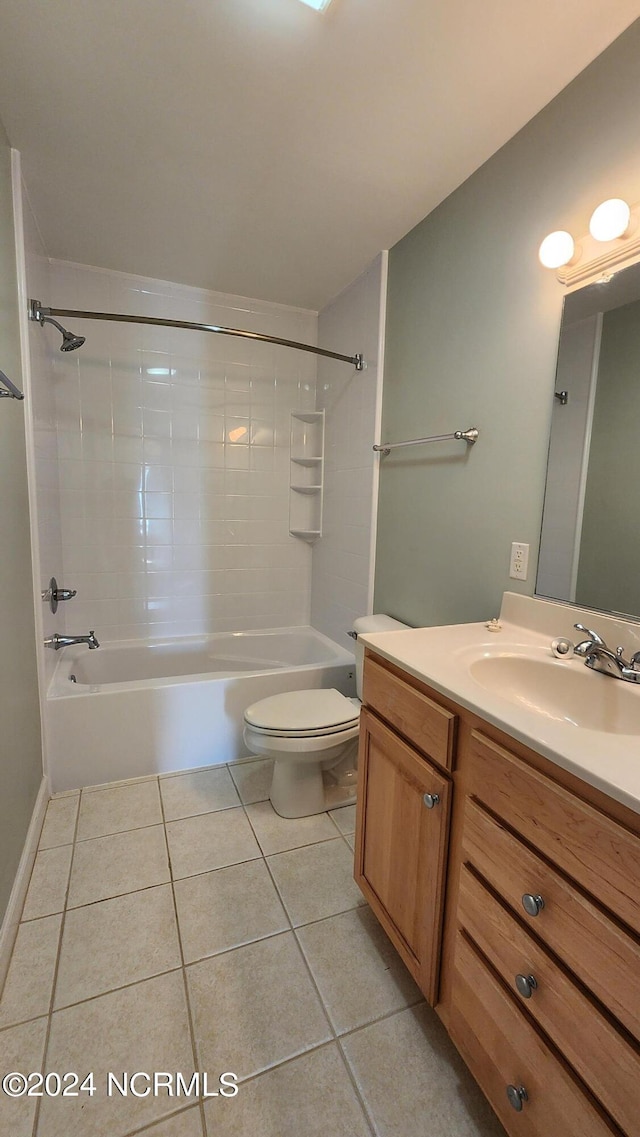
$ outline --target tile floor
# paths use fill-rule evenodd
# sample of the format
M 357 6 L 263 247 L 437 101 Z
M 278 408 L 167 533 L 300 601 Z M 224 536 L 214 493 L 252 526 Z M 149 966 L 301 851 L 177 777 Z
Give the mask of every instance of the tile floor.
M 145 1132 L 151 1137 L 482 1137 L 501 1137 L 501 1128 L 361 896 L 352 878 L 354 807 L 299 821 L 279 819 L 268 802 L 270 763 L 258 760 L 186 774 L 163 776 L 58 796 L 50 802 L 0 1009 L 0 1071 L 95 1073 L 95 1095 L 11 1098 L 0 1094 L 0 1133 L 18 1137 L 122 1137 Z M 107 1073 L 182 1072 L 188 1084 L 192 1071 L 207 1071 L 211 1092 L 220 1074 L 231 1070 L 241 1080 L 237 1097 L 133 1096 L 107 1096 Z

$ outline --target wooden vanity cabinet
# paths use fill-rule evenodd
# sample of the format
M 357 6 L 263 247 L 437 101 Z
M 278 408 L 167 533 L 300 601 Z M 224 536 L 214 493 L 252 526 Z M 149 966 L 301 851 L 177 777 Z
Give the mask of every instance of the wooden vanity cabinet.
M 365 669 L 364 702 L 360 723 L 359 780 L 355 856 L 355 879 L 379 921 L 432 1006 L 436 1002 L 451 798 L 451 779 L 436 763 L 446 766 L 451 761 L 456 717 L 374 660 L 368 660 Z M 405 738 L 381 718 L 380 711 L 406 731 Z
M 530 1137 L 635 1137 L 640 1133 L 640 816 L 626 808 L 373 654 L 366 658 L 355 879 L 449 1033 L 509 1134 Z M 422 794 L 439 794 L 446 810 L 419 808 Z M 440 939 L 442 896 L 445 900 L 444 929 Z M 438 818 L 439 833 L 428 823 Z

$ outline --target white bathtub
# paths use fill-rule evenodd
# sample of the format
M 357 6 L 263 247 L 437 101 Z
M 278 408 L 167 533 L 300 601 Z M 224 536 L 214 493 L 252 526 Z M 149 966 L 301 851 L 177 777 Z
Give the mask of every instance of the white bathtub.
M 333 686 L 349 697 L 355 694 L 354 656 L 310 627 L 256 632 L 225 633 L 150 643 L 131 641 L 104 645 L 92 652 L 85 646 L 63 649 L 48 691 L 46 721 L 48 771 L 52 792 L 152 774 L 226 763 L 248 755 L 242 737 L 243 712 L 250 703 L 281 691 Z

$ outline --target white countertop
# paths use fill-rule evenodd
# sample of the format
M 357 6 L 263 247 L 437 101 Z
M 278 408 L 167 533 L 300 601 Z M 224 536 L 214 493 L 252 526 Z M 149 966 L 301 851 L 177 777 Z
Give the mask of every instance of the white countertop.
M 626 643 L 636 650 L 637 625 L 545 601 L 505 594 L 499 632 L 489 632 L 485 623 L 450 625 L 362 635 L 359 640 L 378 654 L 559 765 L 640 814 L 640 734 L 621 734 L 577 725 L 568 712 L 563 714 L 561 696 L 550 706 L 542 699 L 536 702 L 536 691 L 519 698 L 484 686 L 474 678 L 469 664 L 495 655 L 533 657 L 558 670 L 558 692 L 563 691 L 561 671 L 583 669 L 588 702 L 592 692 L 594 703 L 604 695 L 608 702 L 623 699 L 634 713 L 636 707 L 627 700 L 637 699 L 640 723 L 640 685 L 623 682 L 589 670 L 581 658 L 554 660 L 550 647 L 553 636 L 584 638 L 572 631 L 572 623 L 579 620 L 609 636 L 609 644 Z M 612 623 L 620 638 L 612 636 Z M 577 677 L 582 689 L 583 672 Z

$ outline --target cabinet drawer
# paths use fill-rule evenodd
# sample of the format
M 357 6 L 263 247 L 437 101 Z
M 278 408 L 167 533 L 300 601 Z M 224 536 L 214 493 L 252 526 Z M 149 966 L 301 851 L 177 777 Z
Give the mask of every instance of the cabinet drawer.
M 464 935 L 459 932 L 456 940 L 455 963 L 450 1031 L 453 1039 L 501 1120 L 509 1132 L 527 1137 L 610 1137 L 619 1130 L 605 1118 L 581 1085 L 529 1021 L 492 973 Z M 527 1096 L 519 1113 L 508 1103 L 507 1086 L 524 1087 Z
M 461 871 L 458 911 L 459 921 L 512 991 L 514 995 L 557 1046 L 603 1106 L 626 1133 L 632 1132 L 640 1115 L 640 1052 L 592 1002 L 548 953 L 464 865 Z M 515 980 L 517 975 L 534 978 L 536 984 L 528 998 L 518 991 Z
M 452 769 L 456 716 L 398 677 L 368 656 L 365 661 L 363 684 L 363 702 L 372 709 L 421 750 L 446 769 Z
M 636 932 L 640 932 L 640 838 L 623 826 L 530 767 L 477 731 L 472 731 L 469 758 L 469 790 L 539 850 L 616 914 Z
M 486 812 L 479 803 L 467 798 L 464 809 L 463 838 L 463 861 L 470 862 L 521 918 L 583 981 L 606 1007 L 640 1040 L 640 943 L 596 904 Z M 536 918 L 526 914 L 521 899 L 526 893 L 544 898 L 544 906 Z

